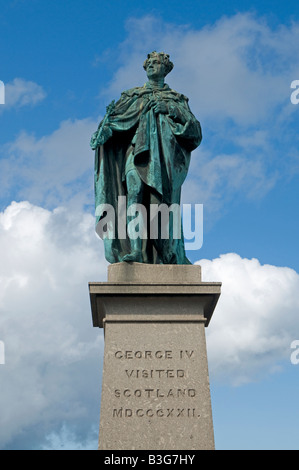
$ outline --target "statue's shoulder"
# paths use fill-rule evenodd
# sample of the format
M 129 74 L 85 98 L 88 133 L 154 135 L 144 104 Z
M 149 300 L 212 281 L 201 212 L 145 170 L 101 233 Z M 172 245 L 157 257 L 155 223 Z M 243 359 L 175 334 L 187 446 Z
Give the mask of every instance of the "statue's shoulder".
M 134 96 L 135 95 L 139 96 L 140 95 L 141 95 L 147 91 L 145 86 L 141 87 L 136 87 L 126 90 L 121 93 L 121 96 L 125 98 L 125 97 L 129 97 L 130 98 Z
M 177 101 L 183 101 L 188 102 L 189 100 L 189 98 L 183 94 L 178 92 L 175 90 L 169 87 L 164 90 L 169 94 L 171 98 Z

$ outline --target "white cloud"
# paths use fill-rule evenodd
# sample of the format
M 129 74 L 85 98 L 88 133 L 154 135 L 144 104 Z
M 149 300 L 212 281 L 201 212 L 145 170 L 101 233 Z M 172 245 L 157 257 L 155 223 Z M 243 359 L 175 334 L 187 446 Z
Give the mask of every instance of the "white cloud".
M 285 267 L 278 267 L 270 265 L 261 265 L 257 259 L 242 259 L 238 254 L 230 253 L 213 260 L 202 260 L 198 262 L 202 267 L 203 281 L 223 281 L 222 293 L 210 324 L 207 330 L 207 339 L 210 370 L 213 377 L 238 384 L 254 380 L 262 374 L 267 374 L 276 370 L 285 360 L 289 361 L 291 352 L 290 347 L 291 342 L 299 335 L 299 301 L 298 297 L 299 283 L 299 275 L 292 269 Z
M 25 80 L 21 78 L 16 78 L 11 82 L 5 84 L 5 105 L 0 109 L 4 110 L 8 108 L 16 107 L 18 108 L 29 105 L 33 106 L 45 99 L 46 94 L 42 87 L 34 82 Z
M 52 212 L 25 202 L 11 204 L 0 216 L 0 339 L 5 342 L 6 364 L 0 368 L 1 395 L 0 404 L 1 425 L 0 432 L 0 448 L 9 445 L 18 446 L 18 439 L 22 436 L 22 444 L 35 447 L 43 442 L 44 437 L 60 431 L 63 425 L 76 430 L 76 437 L 81 436 L 83 443 L 91 431 L 91 427 L 98 424 L 102 338 L 101 330 L 92 328 L 91 314 L 87 282 L 106 279 L 106 263 L 103 258 L 102 242 L 96 237 L 94 230 L 94 218 L 90 215 L 59 208 Z
M 58 129 L 49 135 L 38 138 L 24 131 L 20 133 L 14 142 L 7 143 L 0 149 L 3 157 L 0 163 L 0 180 L 7 194 L 12 194 L 14 199 L 27 199 L 34 203 L 46 205 L 53 207 L 73 200 L 75 204 L 90 202 L 93 196 L 87 200 L 93 190 L 93 173 L 94 155 L 89 146 L 91 134 L 96 130 L 98 124 L 89 119 L 68 120 L 61 123 Z
M 193 152 L 187 181 L 182 188 L 182 203 L 202 203 L 209 213 L 213 213 L 213 218 L 220 216 L 225 206 L 229 204 L 236 194 L 242 194 L 248 198 L 255 199 L 261 198 L 274 187 L 278 177 L 277 172 L 273 170 L 271 175 L 268 174 L 267 166 L 261 156 L 260 152 L 253 156 L 250 162 L 242 152 L 233 154 L 220 153 L 215 155 L 210 151 L 205 148 L 199 148 Z
M 48 435 L 45 440 L 45 443 L 40 446 L 40 450 L 96 450 L 98 447 L 98 426 L 90 431 L 86 438 L 86 442 L 78 442 L 78 437 L 75 431 L 74 431 L 65 425 L 64 424 L 58 432 L 53 432 Z

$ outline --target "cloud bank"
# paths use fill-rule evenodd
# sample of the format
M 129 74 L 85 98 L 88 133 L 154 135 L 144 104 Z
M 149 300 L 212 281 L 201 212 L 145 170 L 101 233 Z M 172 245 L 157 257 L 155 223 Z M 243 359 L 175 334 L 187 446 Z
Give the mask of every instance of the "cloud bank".
M 289 361 L 291 352 L 290 344 L 298 336 L 299 326 L 299 300 L 297 295 L 299 288 L 299 275 L 293 269 L 268 265 L 261 265 L 257 259 L 242 259 L 238 254 L 230 253 L 213 260 L 202 260 L 198 263 L 202 266 L 204 281 L 214 281 L 219 280 L 223 282 L 222 294 L 207 332 L 207 338 L 209 359 L 212 376 L 230 383 L 239 384 L 260 378 L 261 374 L 265 374 L 278 371 L 283 361 Z
M 87 214 L 75 212 L 71 213 L 63 208 L 49 211 L 26 202 L 11 204 L 0 216 L 0 338 L 5 344 L 5 365 L 0 368 L 1 397 L 0 404 L 1 425 L 0 430 L 0 447 L 11 446 L 17 449 L 19 440 L 30 448 L 41 445 L 46 436 L 59 431 L 65 425 L 70 429 L 75 428 L 78 440 L 90 439 L 95 424 L 99 417 L 100 377 L 102 346 L 102 333 L 92 327 L 88 288 L 88 282 L 94 280 L 104 280 L 106 263 L 103 258 L 102 247 L 95 235 L 93 217 Z
M 88 118 L 88 119 L 63 121 L 53 133 L 39 138 L 24 131 L 19 134 L 15 141 L 7 143 L 0 148 L 0 153 L 2 157 L 0 161 L 0 181 L 2 188 L 6 190 L 6 197 L 21 200 L 29 200 L 33 203 L 53 208 L 60 204 L 71 203 L 80 207 L 93 199 L 93 170 L 94 156 L 89 146 L 91 135 L 97 127 L 97 123 Z

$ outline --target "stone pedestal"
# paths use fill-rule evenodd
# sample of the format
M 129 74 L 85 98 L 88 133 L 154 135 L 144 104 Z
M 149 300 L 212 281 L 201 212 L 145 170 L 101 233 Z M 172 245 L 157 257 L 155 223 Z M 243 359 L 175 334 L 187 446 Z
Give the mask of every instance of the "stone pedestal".
M 94 326 L 104 328 L 105 344 L 100 426 L 99 449 L 104 450 L 187 450 L 214 449 L 214 440 L 205 335 L 205 327 L 208 325 L 220 294 L 220 283 L 201 282 L 201 267 L 193 265 L 147 265 L 136 263 L 121 263 L 108 266 L 108 282 L 89 284 L 93 321 Z

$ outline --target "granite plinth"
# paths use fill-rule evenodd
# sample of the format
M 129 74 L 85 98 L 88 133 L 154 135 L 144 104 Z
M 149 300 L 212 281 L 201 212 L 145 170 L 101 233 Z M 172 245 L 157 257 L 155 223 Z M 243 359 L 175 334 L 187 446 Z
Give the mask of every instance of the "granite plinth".
M 205 335 L 205 328 L 210 320 L 220 294 L 220 283 L 202 283 L 200 266 L 160 265 L 145 265 L 137 263 L 120 263 L 109 266 L 107 283 L 93 283 L 89 285 L 94 326 L 105 327 L 105 347 L 102 389 L 99 450 L 171 450 L 214 449 L 214 441 Z

